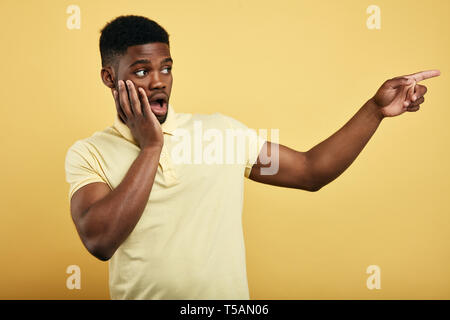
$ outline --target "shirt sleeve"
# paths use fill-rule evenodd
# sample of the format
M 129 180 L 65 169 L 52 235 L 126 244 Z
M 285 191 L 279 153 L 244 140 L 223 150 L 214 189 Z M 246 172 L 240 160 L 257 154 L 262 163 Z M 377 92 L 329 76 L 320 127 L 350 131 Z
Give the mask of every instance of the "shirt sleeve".
M 97 182 L 102 182 L 107 183 L 106 180 L 99 172 L 96 168 L 96 159 L 82 141 L 77 141 L 68 149 L 65 160 L 65 168 L 66 180 L 69 185 L 69 202 L 75 192 L 82 187 L 90 183 Z
M 245 158 L 245 167 L 244 176 L 249 178 L 250 173 L 253 165 L 255 164 L 263 146 L 267 139 L 258 135 L 256 130 L 248 127 L 243 123 L 229 116 L 223 115 L 227 121 L 229 126 L 233 130 L 241 130 L 241 132 L 245 132 L 246 155 Z

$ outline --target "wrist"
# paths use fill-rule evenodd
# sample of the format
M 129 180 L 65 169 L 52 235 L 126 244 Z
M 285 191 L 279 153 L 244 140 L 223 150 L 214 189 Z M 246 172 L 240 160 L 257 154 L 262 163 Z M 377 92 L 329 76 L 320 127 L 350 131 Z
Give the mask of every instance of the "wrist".
M 163 145 L 161 144 L 162 145 L 156 144 L 152 144 L 154 145 L 149 145 L 141 148 L 141 153 L 148 153 L 150 154 L 161 153 Z
M 366 103 L 367 108 L 369 112 L 370 113 L 377 119 L 380 121 L 384 119 L 386 117 L 383 113 L 381 107 L 378 106 L 375 102 L 373 98 L 370 98 Z

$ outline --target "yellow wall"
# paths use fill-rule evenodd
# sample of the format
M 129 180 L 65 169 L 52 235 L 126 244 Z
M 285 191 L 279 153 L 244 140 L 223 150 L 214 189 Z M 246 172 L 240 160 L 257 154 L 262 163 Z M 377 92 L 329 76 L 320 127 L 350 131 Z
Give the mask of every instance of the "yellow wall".
M 30 1 L 2 0 L 0 5 L 1 59 L 1 149 L 0 299 L 109 299 L 107 264 L 97 260 L 84 249 L 71 220 L 64 171 L 64 155 L 72 143 L 112 124 L 116 110 L 110 93 L 100 80 L 99 32 L 106 22 L 121 14 L 144 15 L 159 22 L 170 34 L 174 81 L 171 103 L 178 112 L 206 113 L 220 112 L 236 118 L 253 128 L 280 128 L 280 143 L 305 152 L 338 130 L 388 78 L 429 69 L 441 69 L 441 76 L 423 82 L 429 89 L 420 111 L 386 119 L 352 166 L 336 180 L 316 193 L 274 187 L 246 181 L 244 220 L 249 286 L 251 299 L 450 299 L 450 132 L 449 128 L 450 110 L 448 102 L 450 65 L 450 1 L 363 0 L 271 1 L 254 0 L 176 1 Z M 66 289 L 66 267 L 73 264 L 81 267 L 81 290 Z M 366 8 L 373 3 L 381 8 L 381 30 L 368 30 Z M 81 8 L 81 29 L 68 30 L 66 8 L 73 3 Z M 366 269 L 370 264 L 381 267 L 381 289 L 368 290 Z

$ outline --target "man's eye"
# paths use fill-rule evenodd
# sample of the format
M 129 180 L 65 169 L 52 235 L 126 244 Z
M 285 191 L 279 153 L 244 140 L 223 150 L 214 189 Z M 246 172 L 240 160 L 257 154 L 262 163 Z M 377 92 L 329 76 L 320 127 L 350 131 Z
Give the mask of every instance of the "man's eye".
M 145 76 L 146 70 L 140 70 L 134 73 L 136 74 L 136 75 L 140 77 L 141 77 Z
M 162 70 L 167 70 L 166 74 L 167 72 L 167 74 L 170 73 L 170 72 L 172 68 L 173 67 L 167 67 Z

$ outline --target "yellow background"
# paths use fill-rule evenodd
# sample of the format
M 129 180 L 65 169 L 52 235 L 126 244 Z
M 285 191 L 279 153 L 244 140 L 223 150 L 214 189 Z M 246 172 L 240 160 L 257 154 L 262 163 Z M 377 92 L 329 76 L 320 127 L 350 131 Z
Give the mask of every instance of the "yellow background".
M 116 110 L 111 95 L 100 79 L 99 32 L 106 22 L 121 14 L 144 15 L 160 23 L 170 34 L 174 81 L 171 102 L 178 112 L 205 113 L 219 112 L 232 116 L 253 128 L 280 128 L 280 143 L 301 151 L 307 151 L 342 127 L 388 78 L 430 69 L 440 69 L 442 76 L 422 82 L 429 88 L 420 111 L 384 120 L 359 157 L 339 178 L 316 193 L 270 186 L 246 180 L 244 220 L 250 299 L 450 299 L 450 173 L 449 128 L 450 110 L 448 102 L 450 65 L 450 0 L 370 0 L 264 1 L 258 0 L 172 1 L 32 1 L 2 0 L 0 5 L 1 59 L 1 150 L 0 299 L 109 299 L 107 264 L 92 257 L 82 245 L 70 216 L 64 172 L 64 156 L 72 143 L 112 124 Z M 81 290 L 66 289 L 66 267 L 73 264 L 81 267 Z M 66 8 L 73 3 L 81 8 L 81 30 L 68 30 Z M 381 8 L 381 30 L 368 30 L 366 8 L 373 3 Z M 381 267 L 381 290 L 368 290 L 366 269 L 370 264 Z

